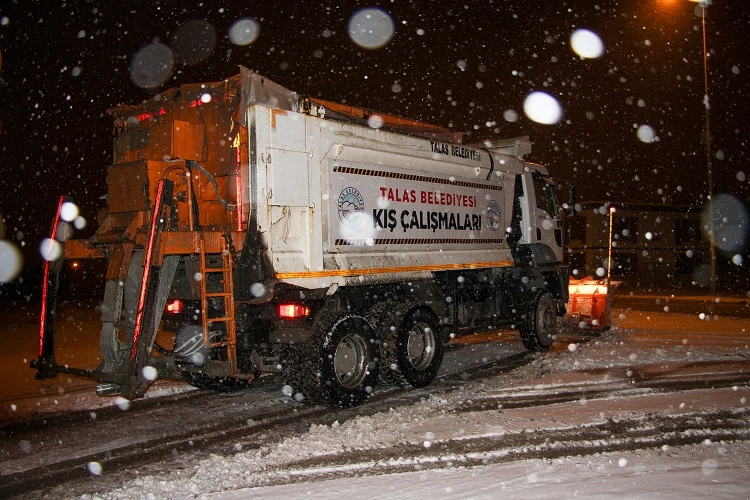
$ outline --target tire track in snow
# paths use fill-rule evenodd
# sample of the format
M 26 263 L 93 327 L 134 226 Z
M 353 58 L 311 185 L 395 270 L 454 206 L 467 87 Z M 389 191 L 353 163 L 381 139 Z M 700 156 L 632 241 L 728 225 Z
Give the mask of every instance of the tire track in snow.
M 257 449 L 282 439 L 307 433 L 313 424 L 324 426 L 409 405 L 434 395 L 451 393 L 468 383 L 507 371 L 524 364 L 535 358 L 533 354 L 523 352 L 442 375 L 429 387 L 411 391 L 391 388 L 379 391 L 365 405 L 351 409 L 332 409 L 314 406 L 293 405 L 265 394 L 266 403 L 242 413 L 242 416 L 200 426 L 187 432 L 178 432 L 142 440 L 136 443 L 61 460 L 0 477 L 0 496 L 4 497 L 54 487 L 72 478 L 87 479 L 84 465 L 88 462 L 100 462 L 107 470 L 120 472 L 108 475 L 107 482 L 122 481 L 129 469 L 143 469 L 158 461 L 161 469 L 171 460 L 187 471 L 191 453 L 232 455 L 233 445 L 238 452 Z M 539 456 L 550 457 L 621 449 L 695 443 L 705 439 L 698 428 L 689 427 L 689 419 L 683 419 L 651 419 L 648 427 L 656 430 L 643 435 L 630 435 L 616 440 L 610 439 L 619 422 L 607 422 L 586 426 L 572 435 L 561 436 L 558 431 L 541 431 L 532 433 L 530 441 L 528 433 L 506 434 L 498 438 L 457 439 L 439 443 L 430 449 L 401 443 L 394 447 L 345 453 L 330 460 L 319 457 L 308 463 L 285 464 L 278 477 L 271 470 L 262 476 L 273 484 L 285 477 L 327 478 L 334 474 L 345 474 L 345 470 L 376 474 L 419 467 L 445 467 L 447 457 L 455 457 L 456 464 L 471 465 Z M 541 407 L 565 402 L 601 399 L 640 390 L 671 392 L 706 386 L 706 378 L 679 380 L 670 374 L 656 372 L 639 387 L 633 387 L 633 380 L 611 380 L 605 384 L 577 384 L 564 389 L 554 387 L 524 395 L 518 386 L 501 395 L 489 395 L 457 407 L 454 413 L 481 412 L 496 412 L 500 409 Z M 746 415 L 737 417 L 739 422 L 717 430 L 711 427 L 729 420 L 727 415 L 707 413 L 703 418 L 714 439 L 748 439 L 745 429 L 750 428 Z M 717 387 L 741 384 L 748 382 L 747 366 L 734 366 L 735 372 L 719 374 L 711 384 Z M 192 397 L 179 396 L 149 403 L 150 411 L 158 407 L 163 411 L 181 411 L 182 405 L 189 405 Z M 138 415 L 124 414 L 134 425 L 138 425 Z M 222 397 L 205 398 L 206 402 L 221 404 Z M 213 411 L 222 412 L 218 405 Z
M 569 456 L 583 456 L 606 452 L 634 451 L 649 448 L 662 448 L 666 453 L 669 447 L 711 442 L 745 440 L 750 439 L 750 415 L 747 411 L 735 412 L 722 410 L 717 412 L 667 417 L 653 415 L 634 420 L 618 420 L 608 419 L 604 422 L 567 429 L 564 433 L 559 430 L 524 432 L 432 443 L 428 449 L 422 444 L 400 445 L 387 448 L 336 454 L 331 456 L 310 458 L 287 464 L 265 471 L 244 487 L 265 486 L 294 483 L 303 479 L 307 482 L 334 479 L 353 475 L 379 475 L 451 467 L 471 467 L 533 459 L 553 459 Z

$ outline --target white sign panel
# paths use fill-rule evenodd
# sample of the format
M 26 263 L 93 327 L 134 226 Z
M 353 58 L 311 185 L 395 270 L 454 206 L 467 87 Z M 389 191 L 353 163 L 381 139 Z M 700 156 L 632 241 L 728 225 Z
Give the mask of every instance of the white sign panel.
M 421 175 L 384 169 L 364 168 L 334 164 L 330 171 L 329 218 L 330 244 L 340 250 L 364 246 L 378 247 L 398 245 L 414 250 L 441 245 L 454 248 L 497 247 L 504 243 L 507 214 L 504 213 L 504 192 L 501 185 L 485 181 L 445 178 L 434 175 Z

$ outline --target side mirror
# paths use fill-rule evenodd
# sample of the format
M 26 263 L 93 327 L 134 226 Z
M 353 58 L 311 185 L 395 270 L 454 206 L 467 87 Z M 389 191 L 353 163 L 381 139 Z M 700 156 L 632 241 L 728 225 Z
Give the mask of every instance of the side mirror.
M 575 204 L 576 200 L 575 193 L 575 188 L 573 184 L 568 181 L 563 181 L 563 188 L 565 197 L 565 201 L 562 207 L 565 209 L 567 216 L 571 216 L 571 217 L 575 215 Z

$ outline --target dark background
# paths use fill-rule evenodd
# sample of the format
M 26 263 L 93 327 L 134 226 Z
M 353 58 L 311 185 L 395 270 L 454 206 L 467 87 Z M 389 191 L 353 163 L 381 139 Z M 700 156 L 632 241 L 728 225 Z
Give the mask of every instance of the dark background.
M 134 2 L 4 0 L 0 10 L 0 213 L 5 219 L 5 238 L 23 246 L 26 270 L 39 268 L 38 244 L 46 234 L 60 194 L 73 196 L 90 225 L 78 237 L 94 230 L 96 213 L 106 192 L 105 172 L 112 159 L 112 121 L 105 111 L 119 103 L 137 104 L 159 90 L 184 83 L 220 80 L 238 73 L 242 64 L 295 91 L 433 123 L 469 133 L 466 143 L 493 137 L 529 136 L 534 144 L 529 160 L 545 164 L 555 176 L 574 180 L 581 201 L 687 204 L 702 208 L 706 201 L 707 183 L 702 33 L 695 3 L 686 0 L 554 1 L 444 1 L 298 2 L 190 2 L 167 0 Z M 750 104 L 749 7 L 743 1 L 717 0 L 706 11 L 714 192 L 735 194 L 744 204 L 750 199 L 748 145 Z M 215 43 L 192 39 L 193 53 L 210 54 L 202 61 L 177 60 L 170 79 L 158 89 L 140 89 L 129 77 L 130 62 L 139 49 L 155 41 L 177 48 L 187 40 L 173 39 L 179 27 L 193 20 L 207 21 L 216 31 Z M 346 30 L 349 17 L 363 6 L 378 6 L 389 12 L 396 27 L 394 38 L 383 48 L 368 51 L 353 43 Z M 565 110 L 561 123 L 541 126 L 523 116 L 523 98 L 534 89 L 555 95 Z M 600 59 L 583 60 L 570 49 L 570 33 L 583 26 L 599 34 L 607 49 Z M 259 38 L 249 46 L 232 45 L 226 35 L 233 22 L 244 17 L 254 17 L 262 27 Z M 644 123 L 654 128 L 659 140 L 646 144 L 637 139 L 636 128 Z M 506 110 L 513 110 L 520 116 L 514 123 L 504 120 Z

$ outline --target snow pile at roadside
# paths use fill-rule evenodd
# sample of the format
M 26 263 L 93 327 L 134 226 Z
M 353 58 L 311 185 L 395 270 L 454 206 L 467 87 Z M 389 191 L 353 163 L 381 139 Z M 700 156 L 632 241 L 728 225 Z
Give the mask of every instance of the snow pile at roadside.
M 543 375 L 548 386 L 550 375 L 560 376 L 563 384 L 565 375 L 587 368 L 617 368 L 621 373 L 633 362 L 686 361 L 728 359 L 726 351 L 720 352 L 707 347 L 677 345 L 656 349 L 651 346 L 640 348 L 622 341 L 630 332 L 615 330 L 587 344 L 571 344 L 567 350 L 544 355 L 507 375 L 472 382 L 451 393 L 427 399 L 408 407 L 402 407 L 371 416 L 361 416 L 340 424 L 311 426 L 309 433 L 244 453 L 238 443 L 235 448 L 239 452 L 231 456 L 212 455 L 202 461 L 190 478 L 176 478 L 163 475 L 140 477 L 95 498 L 157 497 L 174 498 L 200 496 L 249 488 L 267 486 L 261 489 L 269 496 L 275 490 L 301 495 L 326 489 L 311 485 L 265 486 L 323 479 L 325 475 L 389 473 L 395 464 L 404 464 L 403 470 L 420 470 L 424 463 L 412 456 L 390 456 L 376 463 L 356 461 L 326 468 L 324 458 L 365 450 L 389 449 L 396 447 L 436 447 L 447 440 L 502 436 L 507 432 L 533 432 L 533 428 L 565 428 L 566 423 L 555 419 L 564 412 L 581 414 L 575 425 L 581 427 L 601 421 L 603 413 L 592 404 L 570 403 L 557 414 L 544 415 L 553 409 L 527 411 L 514 418 L 506 412 L 462 412 L 456 411 L 472 400 L 509 389 L 515 393 L 540 389 L 532 380 Z M 590 457 L 531 461 L 531 469 L 557 464 L 564 469 L 581 467 L 592 475 L 603 474 L 592 465 L 589 469 L 581 464 L 592 463 Z M 731 463 L 744 464 L 750 456 L 750 447 L 744 443 L 730 446 L 740 457 L 731 459 Z M 630 470 L 610 494 L 629 493 L 626 485 L 645 470 L 637 473 Z M 499 486 L 513 489 L 520 497 L 524 497 L 524 481 L 510 481 Z M 639 411 L 646 413 L 653 410 L 633 408 L 621 402 L 621 408 L 613 410 L 637 417 Z M 433 456 L 423 460 L 444 460 L 448 467 L 460 468 L 461 460 Z M 347 480 L 371 485 L 382 484 L 384 480 L 381 475 L 377 479 L 356 478 Z M 452 471 L 420 471 L 438 479 Z M 466 474 L 486 476 L 487 471 L 466 468 Z M 736 359 L 747 359 L 748 350 L 737 351 Z M 342 490 L 336 489 L 337 494 L 349 487 L 346 479 L 339 479 Z M 506 470 L 515 464 L 495 464 L 490 467 Z M 575 486 L 575 479 L 562 477 L 561 481 Z M 261 491 L 253 490 L 237 497 L 254 496 Z M 391 497 L 399 490 L 392 490 L 390 495 L 383 491 L 383 498 Z M 589 490 L 589 494 L 601 494 L 601 490 Z M 484 496 L 472 489 L 471 496 Z M 493 478 L 496 487 L 502 481 Z M 653 455 L 665 452 L 654 450 Z M 518 384 L 523 379 L 529 384 Z
M 312 424 L 308 433 L 298 437 L 290 437 L 275 445 L 227 457 L 214 454 L 201 462 L 192 478 L 172 480 L 157 476 L 139 478 L 126 483 L 123 487 L 96 498 L 110 498 L 140 497 L 148 494 L 172 499 L 177 492 L 194 495 L 283 482 L 294 476 L 304 478 L 304 470 L 288 469 L 288 464 L 359 450 L 378 448 L 386 449 L 399 443 L 420 444 L 425 441 L 410 431 L 414 426 L 436 416 L 448 413 L 453 406 L 447 399 L 434 397 L 412 406 L 370 416 L 361 416 L 341 424 L 337 422 L 330 426 Z

